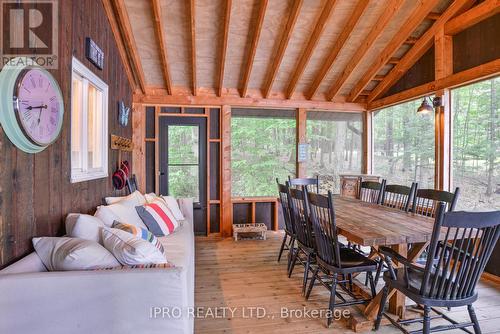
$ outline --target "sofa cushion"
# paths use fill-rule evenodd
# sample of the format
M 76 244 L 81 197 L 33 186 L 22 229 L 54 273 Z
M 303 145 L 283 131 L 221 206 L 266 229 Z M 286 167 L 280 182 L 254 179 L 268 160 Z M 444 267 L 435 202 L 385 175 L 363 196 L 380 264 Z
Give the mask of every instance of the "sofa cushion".
M 104 227 L 102 230 L 104 246 L 112 253 L 121 264 L 128 265 L 168 263 L 165 255 L 161 253 L 159 249 L 149 242 L 122 230 L 113 228 Z
M 178 228 L 179 224 L 170 210 L 165 204 L 166 203 L 162 200 L 157 199 L 150 203 L 147 203 L 141 206 L 137 206 L 136 209 L 137 213 L 140 217 L 144 223 L 153 234 L 157 236 L 163 236 L 168 235 L 174 232 L 176 228 Z
M 115 267 L 120 265 L 113 255 L 101 245 L 94 241 L 76 238 L 62 237 L 42 237 L 40 238 L 33 238 L 32 242 L 36 252 L 46 267 L 50 271 L 82 270 L 97 269 Z
M 105 226 L 102 220 L 94 216 L 89 215 L 85 214 L 71 213 L 67 216 L 65 221 L 66 233 L 69 237 L 79 238 L 94 241 L 102 244 L 102 239 L 100 229 Z

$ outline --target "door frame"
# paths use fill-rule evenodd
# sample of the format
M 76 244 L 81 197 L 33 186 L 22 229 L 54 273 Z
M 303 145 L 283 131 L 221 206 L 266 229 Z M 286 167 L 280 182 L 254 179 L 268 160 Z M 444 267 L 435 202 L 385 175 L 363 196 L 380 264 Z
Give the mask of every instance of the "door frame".
M 198 160 L 199 172 L 198 176 L 199 182 L 199 202 L 193 202 L 193 210 L 200 210 L 202 215 L 201 218 L 204 227 L 204 231 L 198 231 L 204 235 L 209 235 L 208 214 L 208 210 L 209 200 L 207 195 L 208 183 L 208 178 L 207 171 L 209 167 L 207 159 L 208 153 L 207 129 L 208 125 L 207 118 L 196 115 L 188 116 L 184 114 L 183 116 L 169 115 L 162 115 L 158 121 L 158 168 L 157 172 L 158 178 L 158 188 L 159 194 L 168 194 L 168 170 L 162 171 L 163 166 L 168 166 L 168 126 L 199 126 L 199 153 Z M 166 149 L 162 150 L 162 143 L 167 143 Z M 192 219 L 195 220 L 195 214 Z

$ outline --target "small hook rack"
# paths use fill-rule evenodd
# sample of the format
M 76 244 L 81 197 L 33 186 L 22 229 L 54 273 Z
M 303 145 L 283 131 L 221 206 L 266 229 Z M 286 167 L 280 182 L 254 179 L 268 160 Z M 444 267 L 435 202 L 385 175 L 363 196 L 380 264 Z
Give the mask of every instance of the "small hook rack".
M 131 139 L 126 138 L 115 135 L 111 135 L 111 149 L 112 149 L 131 152 L 133 149 L 133 144 Z

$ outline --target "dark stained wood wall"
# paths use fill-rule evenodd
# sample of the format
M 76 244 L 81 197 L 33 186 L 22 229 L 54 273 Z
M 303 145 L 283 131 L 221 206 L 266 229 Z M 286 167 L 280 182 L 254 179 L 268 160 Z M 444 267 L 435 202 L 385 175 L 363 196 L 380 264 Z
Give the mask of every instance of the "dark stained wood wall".
M 0 128 L 0 268 L 5 266 L 32 251 L 31 238 L 35 236 L 51 236 L 64 234 L 64 217 L 71 212 L 93 213 L 103 196 L 115 194 L 111 184 L 110 177 L 92 181 L 70 184 L 70 126 L 71 60 L 74 55 L 109 85 L 109 132 L 131 138 L 132 130 L 130 125 L 126 128 L 119 127 L 117 120 L 118 101 L 123 100 L 129 106 L 132 102 L 132 91 L 128 81 L 106 16 L 100 0 L 65 0 L 59 2 L 59 69 L 51 71 L 60 85 L 65 100 L 65 112 L 63 130 L 58 140 L 46 150 L 35 155 L 26 154 L 14 147 Z M 100 71 L 85 58 L 85 37 L 90 37 L 101 47 L 105 55 L 104 69 Z M 109 150 L 109 175 L 116 167 L 118 156 L 117 152 Z M 131 162 L 131 155 L 124 154 L 124 158 Z

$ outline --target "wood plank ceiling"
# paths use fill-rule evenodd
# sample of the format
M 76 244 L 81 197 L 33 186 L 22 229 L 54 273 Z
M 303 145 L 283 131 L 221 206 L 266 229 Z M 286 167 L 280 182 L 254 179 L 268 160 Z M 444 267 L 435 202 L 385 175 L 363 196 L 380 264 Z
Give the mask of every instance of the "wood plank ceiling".
M 435 32 L 444 28 L 448 20 L 474 4 L 470 0 L 210 0 L 118 0 L 111 1 L 125 49 L 130 50 L 128 60 L 137 94 L 152 95 L 239 96 L 243 97 L 365 103 L 381 97 L 421 55 L 432 46 Z

